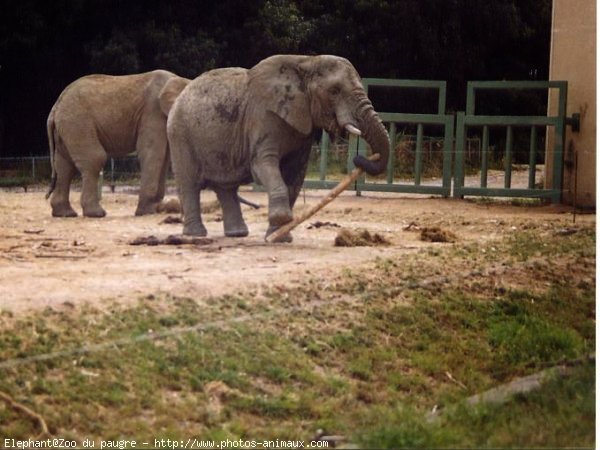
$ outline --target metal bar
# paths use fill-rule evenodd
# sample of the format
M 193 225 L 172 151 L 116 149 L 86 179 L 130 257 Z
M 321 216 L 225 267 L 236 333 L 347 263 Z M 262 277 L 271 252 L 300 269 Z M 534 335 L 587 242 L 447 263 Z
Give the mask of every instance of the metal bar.
M 438 94 L 438 114 L 441 115 L 445 114 L 446 110 L 446 82 L 444 81 L 442 85 L 439 87 Z
M 32 179 L 35 180 L 36 180 L 36 170 L 35 157 L 32 157 Z
M 387 173 L 387 183 L 392 184 L 394 180 L 395 151 L 396 135 L 396 125 L 393 121 L 390 124 L 389 138 L 390 140 L 390 151 L 388 160 Z
M 446 120 L 446 115 L 428 114 L 404 114 L 400 113 L 378 112 L 380 119 L 384 122 L 408 123 L 412 123 L 435 124 L 444 125 Z
M 559 119 L 555 117 L 541 116 L 487 116 L 465 115 L 465 125 L 482 126 L 486 125 L 495 126 L 505 126 L 509 125 L 516 126 L 530 126 L 534 125 L 545 126 L 554 126 L 558 123 Z M 437 124 L 441 125 L 445 124 L 445 115 L 417 114 L 412 114 L 390 113 L 383 112 L 378 114 L 383 122 L 410 123 Z
M 489 141 L 489 128 L 487 125 L 483 127 L 482 145 L 481 156 L 481 170 L 480 183 L 481 187 L 487 187 L 488 163 Z
M 328 157 L 329 143 L 329 137 L 327 132 L 323 131 L 321 138 L 320 149 L 320 160 L 319 177 L 321 181 L 325 180 L 326 176 L 327 168 Z
M 552 189 L 560 193 L 552 199 L 553 203 L 559 203 L 561 199 L 563 166 L 562 168 L 563 161 L 564 143 L 565 129 L 564 125 L 555 127 L 555 132 L 553 162 Z
M 443 152 L 443 187 L 448 190 L 446 195 L 450 194 L 452 183 L 452 155 L 454 132 L 454 116 L 448 115 L 445 125 L 444 137 Z
M 362 191 L 385 192 L 410 193 L 414 193 L 438 195 L 449 196 L 451 191 L 450 187 L 422 185 L 418 186 L 410 184 L 395 184 L 391 185 L 379 183 L 362 183 L 357 185 L 357 189 Z
M 536 157 L 537 137 L 537 131 L 535 126 L 531 126 L 530 138 L 529 161 L 529 172 L 528 187 L 532 190 L 535 186 Z
M 475 95 L 474 82 L 468 82 L 467 85 L 467 90 L 466 111 L 466 115 L 474 115 L 475 103 Z
M 423 124 L 419 123 L 417 127 L 417 136 L 415 154 L 415 185 L 419 186 L 421 183 L 421 179 L 423 162 Z
M 367 146 L 366 141 L 362 138 L 358 138 L 357 150 L 357 154 L 364 156 L 366 159 L 367 155 Z M 357 187 L 361 184 L 365 183 L 366 179 L 366 175 L 363 171 L 359 176 L 356 182 L 356 195 L 361 197 L 361 193 L 359 188 Z M 351 172 L 350 170 L 349 173 Z
M 354 168 L 353 160 L 355 155 L 358 154 L 358 143 L 359 139 L 355 134 L 350 134 L 348 146 L 347 172 L 347 173 L 351 173 Z M 353 189 L 356 189 L 356 182 L 353 187 Z
M 446 87 L 446 81 L 434 80 L 418 80 L 396 79 L 365 78 L 363 78 L 362 81 L 364 86 L 382 86 L 395 87 L 418 88 L 422 88 L 441 89 Z
M 338 185 L 338 182 L 329 180 L 311 180 L 309 179 L 304 181 L 303 186 L 309 189 L 330 189 Z M 354 186 L 348 188 L 349 190 L 353 190 Z
M 558 80 L 554 80 L 552 81 L 472 81 L 468 82 L 468 87 L 475 89 L 534 89 L 563 88 L 567 82 Z
M 510 188 L 511 184 L 512 155 L 513 139 L 513 130 L 512 126 L 508 126 L 506 133 L 505 158 L 504 164 L 505 174 L 505 178 L 504 182 L 505 188 Z
M 464 147 L 465 143 L 464 139 L 465 135 L 465 113 L 461 111 L 462 112 L 457 112 L 455 154 L 455 175 L 453 196 L 463 198 L 459 191 L 464 185 Z
M 539 198 L 552 198 L 560 194 L 560 191 L 552 190 L 551 189 L 545 190 L 538 189 L 494 188 L 465 187 L 455 188 L 454 196 L 460 195 L 461 196 L 481 196 L 504 197 L 516 197 Z
M 511 125 L 512 126 L 530 126 L 534 125 L 545 126 L 553 126 L 558 123 L 559 119 L 555 117 L 541 116 L 488 116 L 466 115 L 465 122 L 467 126 L 471 125 L 476 126 L 490 125 L 505 126 Z
M 559 192 L 559 194 L 553 197 L 552 201 L 556 203 L 560 202 L 562 194 L 563 160 L 565 134 L 566 120 L 567 88 L 567 82 L 559 82 L 559 97 L 558 120 L 555 127 L 554 154 L 553 163 L 552 188 Z

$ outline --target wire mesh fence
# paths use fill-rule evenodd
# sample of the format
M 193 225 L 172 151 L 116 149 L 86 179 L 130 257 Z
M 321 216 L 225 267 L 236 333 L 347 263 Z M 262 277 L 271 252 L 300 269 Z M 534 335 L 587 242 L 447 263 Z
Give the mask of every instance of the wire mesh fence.
M 52 170 L 49 156 L 35 156 L 33 157 L 14 157 L 0 158 L 0 187 L 5 187 L 24 186 L 38 184 L 47 184 L 51 181 Z M 104 166 L 103 173 L 104 183 L 112 186 L 122 184 L 129 184 L 139 181 L 140 168 L 138 160 L 136 156 L 128 156 L 119 158 L 109 158 Z M 173 177 L 172 172 L 169 170 L 167 174 L 167 180 L 172 183 Z M 75 178 L 75 183 L 80 178 L 79 173 Z

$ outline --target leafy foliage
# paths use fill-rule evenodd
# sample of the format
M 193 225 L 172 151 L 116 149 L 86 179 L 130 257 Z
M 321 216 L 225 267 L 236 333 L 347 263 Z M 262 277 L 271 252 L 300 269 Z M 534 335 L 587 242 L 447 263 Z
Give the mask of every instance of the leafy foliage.
M 233 66 L 250 67 L 265 57 L 278 53 L 335 54 L 349 58 L 364 77 L 435 79 L 448 80 L 448 106 L 452 111 L 463 107 L 465 82 L 472 79 L 512 79 L 547 78 L 551 0 L 500 0 L 492 3 L 482 0 L 334 0 L 326 2 L 314 0 L 231 0 L 210 1 L 176 0 L 166 2 L 155 0 L 98 0 L 58 1 L 24 0 L 17 2 L 4 2 L 0 21 L 0 155 L 46 154 L 45 119 L 54 101 L 67 84 L 88 73 L 128 74 L 162 68 L 190 78 L 212 68 Z M 409 110 L 412 103 L 390 98 L 394 110 Z M 386 109 L 388 104 L 374 105 Z

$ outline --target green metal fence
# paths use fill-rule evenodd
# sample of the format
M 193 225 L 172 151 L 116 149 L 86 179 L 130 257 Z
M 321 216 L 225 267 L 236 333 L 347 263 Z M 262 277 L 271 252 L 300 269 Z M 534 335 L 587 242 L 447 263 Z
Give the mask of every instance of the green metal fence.
M 446 81 L 364 79 L 363 83 L 367 94 L 370 87 L 379 86 L 407 89 L 434 89 L 438 91 L 437 111 L 431 114 L 378 113 L 390 133 L 390 156 L 385 177 L 376 178 L 363 176 L 350 188 L 360 195 L 360 191 L 375 191 L 432 194 L 457 197 L 472 196 L 521 197 L 546 198 L 556 203 L 561 199 L 565 126 L 571 125 L 576 129 L 578 118 L 576 114 L 571 118 L 566 118 L 567 81 L 535 81 L 501 82 L 486 81 L 468 82 L 466 112 L 459 112 L 454 115 L 445 113 L 446 101 Z M 548 91 L 558 89 L 558 110 L 555 115 L 534 116 L 498 115 L 483 115 L 475 113 L 476 93 L 482 90 L 508 91 L 513 90 Z M 424 127 L 433 125 L 444 129 L 439 138 L 442 142 L 442 156 L 441 183 L 434 184 L 423 176 L 426 168 L 423 163 Z M 397 179 L 394 174 L 398 130 L 407 124 L 416 128 L 412 182 Z M 502 158 L 504 180 L 501 187 L 488 185 L 491 148 L 490 141 L 491 129 L 505 128 Z M 515 129 L 521 133 L 522 129 L 528 130 L 528 157 L 526 163 L 528 167 L 527 187 L 513 187 L 515 144 Z M 547 131 L 554 134 L 553 147 L 549 153 L 552 169 L 551 186 L 544 186 L 536 181 L 537 154 Z M 330 178 L 328 159 L 331 151 L 327 134 L 323 133 L 319 149 L 319 180 L 305 180 L 305 188 L 331 188 L 338 183 Z M 478 155 L 479 184 L 465 186 L 467 144 L 474 139 L 467 138 L 474 129 L 479 129 L 476 140 L 482 143 Z M 353 170 L 352 160 L 356 154 L 368 154 L 367 145 L 363 139 L 351 137 L 348 144 L 347 171 Z M 473 165 L 472 157 L 468 164 Z
M 466 112 L 457 112 L 455 174 L 453 195 L 458 198 L 468 195 L 479 196 L 547 198 L 554 202 L 559 202 L 561 197 L 564 142 L 566 119 L 567 81 L 527 81 L 513 82 L 505 81 L 495 82 L 489 81 L 483 82 L 468 82 Z M 505 91 L 514 89 L 541 90 L 558 89 L 558 113 L 554 116 L 534 116 L 480 115 L 475 112 L 476 92 L 482 90 L 496 90 Z M 487 187 L 490 127 L 502 127 L 506 129 L 504 154 L 504 187 Z M 469 128 L 482 127 L 482 151 L 480 181 L 478 186 L 465 186 L 465 163 L 464 159 L 465 139 Z M 547 127 L 551 127 L 554 137 L 554 146 L 551 153 L 553 174 L 551 186 L 537 187 L 535 182 L 537 141 L 540 127 L 545 132 Z M 528 183 L 527 188 L 512 188 L 512 181 L 514 150 L 514 135 L 516 127 L 525 127 L 529 129 L 529 138 Z

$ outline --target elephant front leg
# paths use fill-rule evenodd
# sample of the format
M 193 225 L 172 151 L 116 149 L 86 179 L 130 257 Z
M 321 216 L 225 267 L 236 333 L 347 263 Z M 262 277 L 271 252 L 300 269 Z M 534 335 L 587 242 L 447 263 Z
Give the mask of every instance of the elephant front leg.
M 268 216 L 269 222 L 269 227 L 267 231 L 267 236 L 285 224 L 293 220 L 292 210 L 290 206 L 289 190 L 282 177 L 279 167 L 279 158 L 274 157 L 270 157 L 256 162 L 253 166 L 253 172 L 258 179 L 267 189 L 269 200 L 269 212 Z M 291 242 L 291 235 L 287 234 L 282 241 Z
M 138 205 L 135 214 L 137 216 L 156 213 L 159 205 L 163 199 L 165 194 L 165 183 L 167 170 L 169 163 L 167 140 L 164 128 L 164 123 L 160 122 L 150 122 L 141 128 L 137 146 L 141 172 L 140 191 Z
M 228 237 L 244 237 L 248 235 L 248 228 L 243 218 L 237 193 L 237 188 L 233 189 L 221 189 L 215 188 L 214 190 L 221 205 L 223 213 L 224 234 Z

